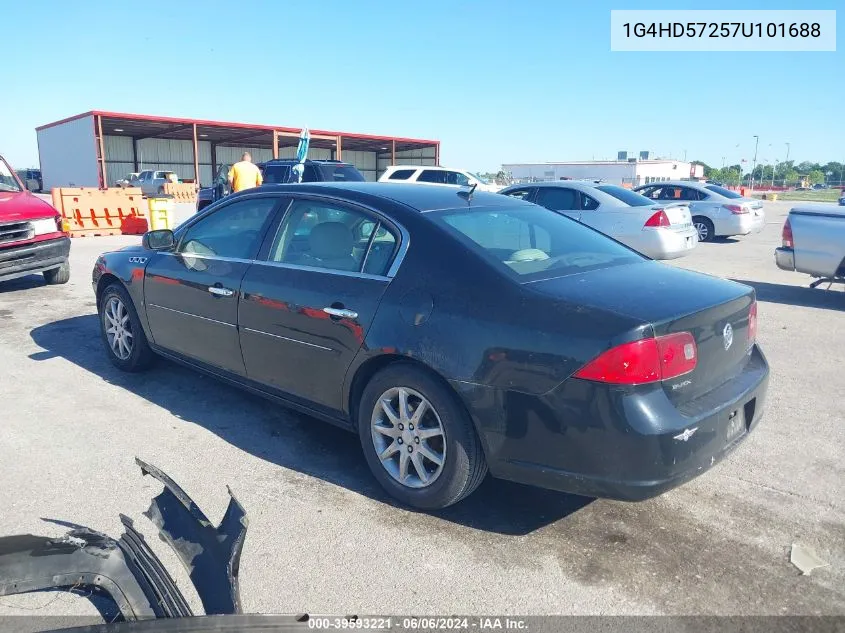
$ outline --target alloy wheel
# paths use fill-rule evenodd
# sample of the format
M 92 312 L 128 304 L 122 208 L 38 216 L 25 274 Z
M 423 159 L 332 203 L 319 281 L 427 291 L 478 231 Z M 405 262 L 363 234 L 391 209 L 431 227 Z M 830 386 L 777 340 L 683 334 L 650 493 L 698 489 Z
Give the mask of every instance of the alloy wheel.
M 133 349 L 134 339 L 131 327 L 131 321 L 129 313 L 123 302 L 118 297 L 110 297 L 103 312 L 103 324 L 108 342 L 112 352 L 121 360 L 126 360 L 130 358 Z
M 701 222 L 694 223 L 694 225 L 698 233 L 698 240 L 701 242 L 706 241 L 709 236 L 709 228 L 705 223 Z
M 440 417 L 430 402 L 421 393 L 406 387 L 395 387 L 385 391 L 377 401 L 371 417 L 371 434 L 376 453 L 382 465 L 394 480 L 409 488 L 424 488 L 434 483 L 443 471 L 446 457 L 446 436 Z

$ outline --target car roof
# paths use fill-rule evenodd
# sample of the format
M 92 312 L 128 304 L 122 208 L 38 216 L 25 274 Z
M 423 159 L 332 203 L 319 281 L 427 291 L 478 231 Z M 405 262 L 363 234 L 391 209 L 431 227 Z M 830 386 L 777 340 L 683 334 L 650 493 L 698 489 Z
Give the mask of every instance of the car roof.
M 465 197 L 470 188 L 439 187 L 422 184 L 377 182 L 322 182 L 318 183 L 286 184 L 269 184 L 239 192 L 236 196 L 253 192 L 266 191 L 283 193 L 288 192 L 297 192 L 329 195 L 366 203 L 379 199 L 396 202 L 421 212 L 450 209 L 471 207 L 497 207 L 534 206 L 529 203 L 495 193 L 475 191 L 469 204 Z
M 345 161 L 330 159 L 306 159 L 303 163 L 317 163 L 331 165 L 350 165 L 352 164 Z M 278 159 L 272 159 L 259 163 L 264 165 L 271 164 L 288 164 L 286 163 L 297 164 L 299 161 L 295 158 L 282 158 Z
M 709 185 L 713 185 L 713 183 L 703 183 L 691 181 L 675 180 L 670 180 L 666 181 L 649 183 L 646 185 L 639 185 L 638 188 L 648 186 L 683 186 L 700 189 L 705 188 Z
M 422 169 L 438 171 L 454 171 L 471 173 L 462 168 L 447 167 L 430 165 L 416 165 L 406 164 L 408 165 L 399 164 L 397 165 L 392 165 L 387 167 L 386 171 L 401 169 Z

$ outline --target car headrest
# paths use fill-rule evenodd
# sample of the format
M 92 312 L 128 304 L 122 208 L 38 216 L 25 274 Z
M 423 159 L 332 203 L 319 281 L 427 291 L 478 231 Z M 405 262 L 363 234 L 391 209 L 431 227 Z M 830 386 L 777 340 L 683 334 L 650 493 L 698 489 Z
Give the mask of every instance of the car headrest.
M 309 244 L 312 256 L 322 259 L 330 259 L 351 256 L 354 240 L 351 230 L 341 222 L 324 222 L 313 227 L 309 237 Z

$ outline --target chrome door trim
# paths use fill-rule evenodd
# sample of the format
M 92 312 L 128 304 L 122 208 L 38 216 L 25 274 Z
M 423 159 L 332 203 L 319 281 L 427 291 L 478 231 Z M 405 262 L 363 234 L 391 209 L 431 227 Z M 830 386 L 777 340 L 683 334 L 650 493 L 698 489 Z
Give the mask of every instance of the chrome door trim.
M 164 310 L 203 320 L 234 328 L 238 327 L 234 324 L 225 322 L 178 310 L 153 303 L 148 303 L 147 306 Z
M 242 327 L 241 331 L 267 336 L 273 338 L 295 343 L 325 351 L 333 351 L 332 348 L 327 347 L 295 339 L 250 328 Z

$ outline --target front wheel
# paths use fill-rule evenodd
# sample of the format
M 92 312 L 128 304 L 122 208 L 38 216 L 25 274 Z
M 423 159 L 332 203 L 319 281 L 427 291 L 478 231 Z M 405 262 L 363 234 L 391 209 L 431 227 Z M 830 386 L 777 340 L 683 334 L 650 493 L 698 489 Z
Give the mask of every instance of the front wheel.
M 456 503 L 474 491 L 484 478 L 487 468 L 480 441 L 469 417 L 454 394 L 444 385 L 424 371 L 408 364 L 395 364 L 376 374 L 364 390 L 358 412 L 359 436 L 368 465 L 378 481 L 389 494 L 403 504 L 423 510 L 440 509 Z
M 102 338 L 111 362 L 122 371 L 137 372 L 148 368 L 154 359 L 154 355 L 148 343 L 131 299 L 124 287 L 112 283 L 101 294 L 98 307 Z
M 708 242 L 713 241 L 715 234 L 714 226 L 711 220 L 705 217 L 699 216 L 695 216 L 693 219 L 693 224 L 698 233 L 698 238 L 699 242 Z
M 43 274 L 45 281 L 49 285 L 56 285 L 68 283 L 70 276 L 70 271 L 69 262 L 65 260 L 59 267 L 44 271 Z

